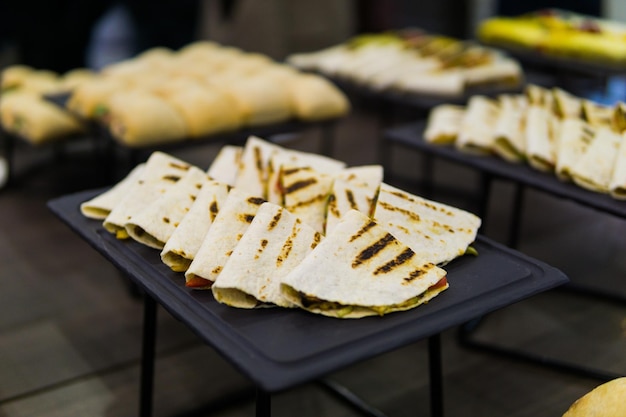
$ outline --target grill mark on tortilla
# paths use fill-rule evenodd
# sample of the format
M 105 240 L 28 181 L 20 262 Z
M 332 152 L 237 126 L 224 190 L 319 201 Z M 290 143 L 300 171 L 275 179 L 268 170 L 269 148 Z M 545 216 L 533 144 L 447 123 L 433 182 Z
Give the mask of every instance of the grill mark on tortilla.
M 309 168 L 301 167 L 296 167 L 294 168 L 286 169 L 282 169 L 282 172 L 283 176 L 287 176 L 292 175 L 302 170 L 308 169 Z
M 351 208 L 356 210 L 358 207 L 354 198 L 354 195 L 352 191 L 350 190 L 346 190 L 346 197 L 349 203 Z
M 178 169 L 187 171 L 188 169 L 189 171 L 190 166 L 188 165 L 179 164 L 174 162 L 170 162 L 167 164 L 171 167 Z
M 201 189 L 203 185 L 204 184 L 198 183 L 196 183 L 195 186 L 197 189 Z
M 293 243 L 294 239 L 297 235 L 299 230 L 298 224 L 297 222 L 293 225 L 291 235 L 286 239 L 276 260 L 276 266 L 279 267 L 288 257 L 290 253 L 293 248 Z
M 322 194 L 315 196 L 308 200 L 302 201 L 300 201 L 295 204 L 289 205 L 288 208 L 292 210 L 297 208 L 314 204 L 316 202 L 321 201 L 327 199 L 327 195 L 323 194 Z
M 397 212 L 404 215 L 408 217 L 415 222 L 419 222 L 421 217 L 417 214 L 406 209 L 400 208 L 386 202 L 380 202 L 379 200 L 379 204 L 385 209 L 393 212 Z
M 260 178 L 262 176 L 263 168 L 263 162 L 262 155 L 260 147 L 255 146 L 253 149 L 255 161 L 255 165 L 259 176 Z
M 161 178 L 164 180 L 175 182 L 179 181 L 181 178 L 180 176 L 174 175 L 167 175 Z
M 250 223 L 251 223 L 255 216 L 254 214 L 243 213 L 238 215 L 239 220 L 243 222 Z
M 391 272 L 394 268 L 398 267 L 407 262 L 414 256 L 415 256 L 415 252 L 409 248 L 407 248 L 392 260 L 377 268 L 372 274 L 377 275 Z
M 255 256 L 255 260 L 256 258 L 257 260 L 267 246 L 269 242 L 267 239 L 262 239 L 260 242 L 260 246 L 257 250 L 257 252 Z
M 365 225 L 355 234 L 350 238 L 349 243 L 353 242 L 359 238 L 364 234 L 370 229 L 375 226 L 376 226 L 376 222 L 372 221 L 370 221 Z
M 425 274 L 433 267 L 434 267 L 434 264 L 430 263 L 426 263 L 423 268 L 419 268 L 410 273 L 408 277 L 403 278 L 404 283 L 402 284 L 408 284 L 410 283 L 421 276 Z
M 309 179 L 305 179 L 297 181 L 285 188 L 285 195 L 290 194 L 310 186 L 316 184 L 317 180 L 314 178 L 307 178 Z
M 328 211 L 335 217 L 340 217 L 340 213 L 337 207 L 336 198 L 335 194 L 331 193 L 329 196 L 328 201 Z
M 311 249 L 315 249 L 316 246 L 320 243 L 322 236 L 319 232 L 315 232 L 314 239 L 313 237 L 314 241 L 311 244 Z
M 270 222 L 268 226 L 268 231 L 270 231 L 274 229 L 277 225 L 279 221 L 282 216 L 283 212 L 282 208 L 278 210 L 278 211 L 274 216 Z
M 165 223 L 169 224 L 170 222 L 170 221 L 169 217 L 163 217 L 163 219 L 164 223 Z
M 247 202 L 254 205 L 260 205 L 267 201 L 266 200 L 260 197 L 251 197 L 247 199 Z
M 212 270 L 211 273 L 215 275 L 219 274 L 221 272 L 222 268 L 222 266 L 218 266 Z
M 194 195 L 189 195 L 189 196 L 191 200 L 191 201 L 195 201 L 196 200 L 196 196 Z
M 211 221 L 214 221 L 217 214 L 219 210 L 218 205 L 216 200 L 210 203 L 209 210 Z
M 455 214 L 444 207 L 438 207 L 435 205 L 426 201 L 420 201 L 400 192 L 394 191 L 387 191 L 388 193 L 397 197 L 403 200 L 420 205 L 435 211 L 439 211 L 447 215 L 452 216 Z M 394 207 L 390 204 L 385 202 L 380 202 L 381 205 L 385 206 Z
M 376 242 L 366 248 L 358 254 L 352 263 L 352 267 L 355 268 L 362 264 L 364 262 L 372 258 L 388 246 L 394 242 L 395 242 L 395 238 L 391 234 L 387 233 L 387 234 Z

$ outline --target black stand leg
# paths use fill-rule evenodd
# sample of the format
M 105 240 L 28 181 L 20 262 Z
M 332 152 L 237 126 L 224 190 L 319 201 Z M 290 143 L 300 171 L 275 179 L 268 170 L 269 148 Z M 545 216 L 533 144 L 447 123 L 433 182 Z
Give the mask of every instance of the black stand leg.
M 329 379 L 322 379 L 317 382 L 322 386 L 337 397 L 351 406 L 362 415 L 369 417 L 387 417 L 386 415 L 363 400 L 343 385 Z
M 149 295 L 144 295 L 144 311 L 143 328 L 142 351 L 140 385 L 140 408 L 139 413 L 140 417 L 151 417 L 152 413 L 155 357 L 156 332 L 157 312 L 157 304 Z
M 442 376 L 441 353 L 441 343 L 439 334 L 435 334 L 428 339 L 429 359 L 430 389 L 431 413 L 431 417 L 443 417 L 443 383 Z
M 256 412 L 255 417 L 271 417 L 271 395 L 267 392 L 257 387 L 256 396 Z

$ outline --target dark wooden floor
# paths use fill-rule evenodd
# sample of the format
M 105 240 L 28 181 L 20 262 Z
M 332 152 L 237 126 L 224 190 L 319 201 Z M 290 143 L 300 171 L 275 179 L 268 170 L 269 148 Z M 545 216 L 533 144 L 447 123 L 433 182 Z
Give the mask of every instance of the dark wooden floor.
M 52 215 L 44 205 L 51 197 L 104 185 L 108 182 L 90 149 L 79 144 L 57 160 L 49 149 L 18 148 L 16 184 L 0 192 L 0 417 L 136 416 L 138 411 L 138 388 L 142 308 L 141 299 L 133 297 L 124 278 L 104 259 Z M 626 305 L 554 289 L 486 316 L 474 334 L 476 339 L 622 375 L 626 373 Z M 442 333 L 445 416 L 560 417 L 572 402 L 602 381 L 461 346 L 454 328 Z M 563 270 L 577 284 L 626 295 L 626 221 L 530 190 L 526 194 L 519 250 Z M 155 396 L 155 416 L 254 416 L 254 401 L 249 383 L 237 371 L 163 310 L 159 310 Z M 330 375 L 389 416 L 429 415 L 427 346 L 423 341 Z M 378 162 L 378 119 L 372 114 L 357 112 L 336 128 L 334 156 L 354 165 Z M 273 396 L 274 416 L 356 416 L 361 415 L 316 384 L 310 384 Z M 472 198 L 477 192 L 477 175 L 468 169 L 441 162 L 435 163 L 436 199 L 472 209 Z M 489 207 L 489 218 L 483 234 L 503 242 L 507 240 L 506 226 L 510 218 L 511 184 L 496 182 Z M 420 155 L 405 151 L 392 153 L 393 173 L 420 180 Z M 184 159 L 206 168 L 220 146 L 212 145 L 171 152 Z M 314 130 L 299 135 L 289 146 L 315 151 L 320 142 L 320 133 Z M 225 407 L 223 399 L 233 399 Z

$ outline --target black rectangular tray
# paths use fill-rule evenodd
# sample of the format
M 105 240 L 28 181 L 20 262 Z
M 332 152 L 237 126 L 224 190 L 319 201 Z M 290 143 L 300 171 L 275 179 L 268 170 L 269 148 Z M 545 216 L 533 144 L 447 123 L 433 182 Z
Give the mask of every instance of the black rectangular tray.
M 497 156 L 487 155 L 475 155 L 459 151 L 453 146 L 432 144 L 423 139 L 423 135 L 427 122 L 424 120 L 388 129 L 383 134 L 384 140 L 465 165 L 501 178 L 517 182 L 551 194 L 558 197 L 571 200 L 587 206 L 626 219 L 626 201 L 616 199 L 607 194 L 590 191 L 571 182 L 562 181 L 553 173 L 543 172 L 523 163 L 511 163 Z
M 192 290 L 185 287 L 183 274 L 173 272 L 161 262 L 158 251 L 132 241 L 120 241 L 102 228 L 100 221 L 85 218 L 79 211 L 79 204 L 104 190 L 91 190 L 56 198 L 48 203 L 49 208 L 67 225 L 106 258 L 127 275 L 175 317 L 184 323 L 258 386 L 269 392 L 275 392 L 308 382 L 349 365 L 401 347 L 441 332 L 449 328 L 567 282 L 567 277 L 559 270 L 480 236 L 474 244 L 480 255 L 459 258 L 447 266 L 450 288 L 427 304 L 409 311 L 355 320 L 344 320 L 315 315 L 301 310 L 276 308 L 249 310 L 236 309 L 217 303 L 209 291 Z

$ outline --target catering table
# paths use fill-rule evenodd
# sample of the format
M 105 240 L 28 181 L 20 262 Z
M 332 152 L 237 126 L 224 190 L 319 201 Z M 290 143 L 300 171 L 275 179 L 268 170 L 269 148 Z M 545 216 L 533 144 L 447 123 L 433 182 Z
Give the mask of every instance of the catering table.
M 315 315 L 301 310 L 274 308 L 251 310 L 235 309 L 216 302 L 209 291 L 192 290 L 184 286 L 184 274 L 173 272 L 161 262 L 158 251 L 133 241 L 120 241 L 103 229 L 100 221 L 85 218 L 79 211 L 79 205 L 99 193 L 103 189 L 85 191 L 56 198 L 48 203 L 49 208 L 70 228 L 145 291 L 145 307 L 141 384 L 140 416 L 151 416 L 156 316 L 157 303 L 191 329 L 196 335 L 230 362 L 257 386 L 257 416 L 270 416 L 270 394 L 318 380 L 344 367 L 427 338 L 429 343 L 431 394 L 431 416 L 443 416 L 442 378 L 439 335 L 442 331 L 567 282 L 567 277 L 560 271 L 546 264 L 480 236 L 474 245 L 478 252 L 477 256 L 463 256 L 446 266 L 450 288 L 428 303 L 412 310 L 380 317 L 371 317 L 355 320 L 344 320 Z
M 481 186 L 478 195 L 479 214 L 485 223 L 487 216 L 486 209 L 493 180 L 500 179 L 510 181 L 514 186 L 514 190 L 507 246 L 513 248 L 517 246 L 523 206 L 524 191 L 527 186 L 552 196 L 573 201 L 577 203 L 626 220 L 626 202 L 615 199 L 608 195 L 589 191 L 573 183 L 561 181 L 554 174 L 539 171 L 526 164 L 514 164 L 496 156 L 477 155 L 461 152 L 453 146 L 433 145 L 424 140 L 423 135 L 427 122 L 423 120 L 385 130 L 383 142 L 388 146 L 395 145 L 420 152 L 429 157 L 425 162 L 425 173 L 428 177 L 432 168 L 433 157 L 440 158 L 474 169 L 480 174 Z M 463 340 L 469 345 L 523 359 L 529 359 L 564 370 L 603 380 L 608 380 L 621 376 L 614 373 L 593 369 L 552 359 L 540 358 L 519 352 L 500 349 L 490 345 L 474 342 L 469 336 L 476 323 L 468 323 Z M 563 287 L 585 295 L 594 296 L 624 305 L 626 301 L 626 295 L 613 292 L 604 292 L 584 285 L 571 283 Z

